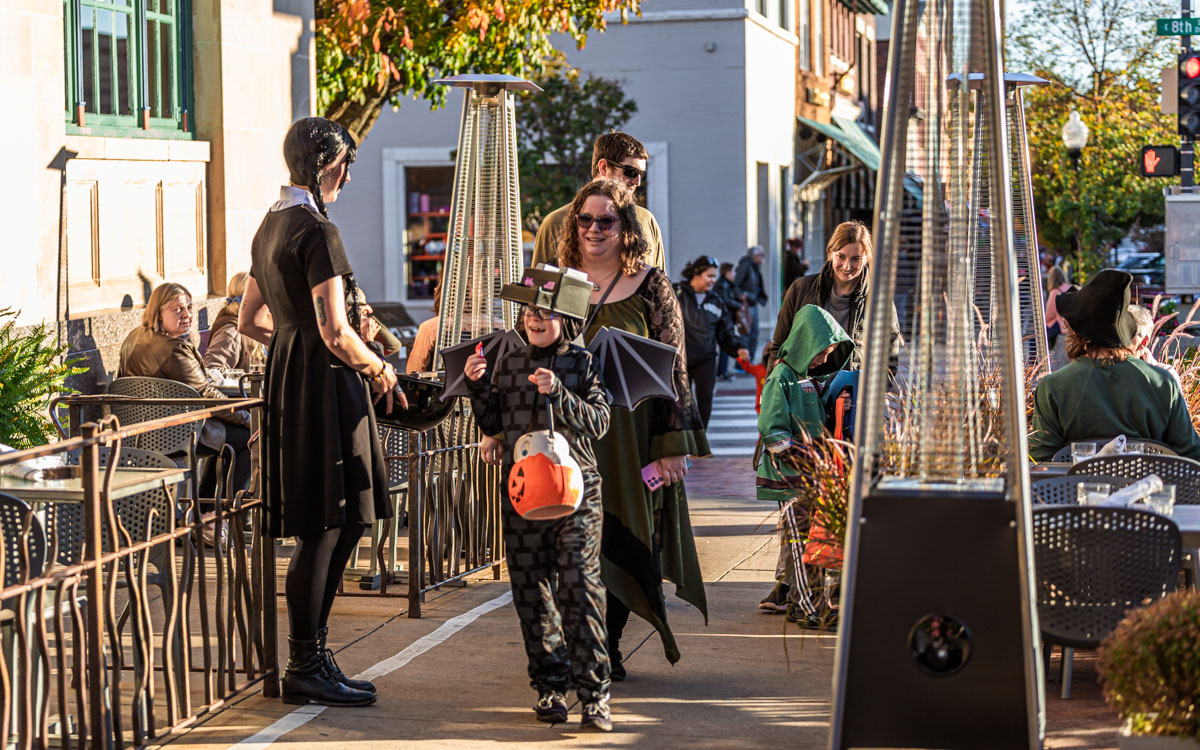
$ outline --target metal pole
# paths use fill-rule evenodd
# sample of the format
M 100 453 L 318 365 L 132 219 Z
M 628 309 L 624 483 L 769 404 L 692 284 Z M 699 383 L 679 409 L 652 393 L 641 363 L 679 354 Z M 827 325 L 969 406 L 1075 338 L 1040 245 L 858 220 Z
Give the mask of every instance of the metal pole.
M 87 559 L 91 565 L 87 572 L 87 642 L 86 647 L 92 748 L 112 747 L 111 727 L 107 710 L 106 665 L 103 636 L 103 584 L 102 567 L 98 562 L 102 556 L 101 503 L 99 481 L 99 452 L 95 442 L 84 446 L 81 453 L 82 479 L 84 498 L 85 539 Z M 82 426 L 82 433 L 87 440 L 93 438 L 100 432 L 97 424 L 90 422 Z
M 1032 519 L 1031 514 L 1024 398 L 1024 372 L 1019 326 L 1007 325 L 999 332 L 998 341 L 1006 384 L 1002 394 L 1008 452 L 1006 489 L 1009 500 L 1015 503 L 1016 536 L 1023 630 L 1026 709 L 1028 720 L 1028 748 L 1040 748 L 1044 731 L 1041 710 L 1044 703 L 1040 653 L 1040 635 L 1030 578 L 1034 567 L 1031 539 Z M 1020 321 L 1014 233 L 1008 135 L 1006 119 L 1001 21 L 998 2 L 985 3 L 985 85 L 993 105 L 988 113 L 992 137 L 989 157 L 993 184 L 1001 188 L 992 190 L 992 242 L 998 285 L 996 297 L 999 309 L 996 319 L 1011 322 Z
M 1195 184 L 1194 161 L 1194 142 L 1191 136 L 1185 135 L 1181 137 L 1181 147 L 1180 151 L 1181 157 L 1180 172 L 1182 192 L 1187 193 L 1193 192 Z M 1182 35 L 1181 40 L 1182 52 L 1186 54 L 1192 52 L 1192 39 L 1190 35 Z M 1191 18 L 1191 0 L 1181 0 L 1181 14 L 1184 19 Z M 1176 78 L 1177 82 L 1182 71 L 1178 71 Z M 1178 99 L 1178 83 L 1177 84 L 1176 98 Z

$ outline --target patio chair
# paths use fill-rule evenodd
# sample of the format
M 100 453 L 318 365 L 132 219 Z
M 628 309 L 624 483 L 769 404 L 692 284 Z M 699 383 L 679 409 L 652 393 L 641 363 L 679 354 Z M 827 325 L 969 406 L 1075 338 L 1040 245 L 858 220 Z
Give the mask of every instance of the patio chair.
M 1047 676 L 1053 645 L 1062 646 L 1061 697 L 1069 699 L 1074 648 L 1095 648 L 1118 625 L 1128 611 L 1175 591 L 1181 562 L 1181 534 L 1172 520 L 1147 511 L 1089 506 L 1034 509 L 1033 516 L 1036 597 L 1043 642 L 1043 656 Z
M 22 726 L 31 715 L 34 731 L 29 736 L 38 737 L 37 726 L 43 692 L 39 687 L 45 678 L 34 629 L 36 625 L 36 601 L 33 596 L 27 596 L 22 612 L 17 612 L 15 600 L 10 600 L 4 604 L 4 616 L 0 623 L 0 641 L 11 690 L 8 697 L 12 727 L 11 742 L 23 736 Z M 42 575 L 46 567 L 47 540 L 42 522 L 25 501 L 0 492 L 0 534 L 3 538 L 4 570 L 3 587 L 12 586 Z M 33 664 L 30 683 L 32 690 L 27 713 L 22 711 L 16 687 L 25 679 L 18 673 Z M 16 622 L 18 618 L 24 618 L 26 638 L 23 644 L 17 636 Z M 25 532 L 27 518 L 30 525 L 26 544 Z M 26 549 L 28 558 L 26 567 Z
M 1126 477 L 1136 480 L 1155 473 L 1166 484 L 1173 484 L 1176 488 L 1176 504 L 1200 504 L 1200 462 L 1187 458 L 1178 456 L 1143 454 L 1117 454 L 1108 456 L 1097 456 L 1078 462 L 1069 469 L 1068 475 L 1082 474 Z
M 416 433 L 410 430 L 379 420 L 377 426 L 388 469 L 388 492 L 393 504 L 393 516 L 390 526 L 390 558 L 389 573 L 397 570 L 398 560 L 398 531 L 402 524 L 408 485 L 408 457 L 411 441 Z M 373 578 L 377 571 L 378 562 L 375 553 L 385 521 L 380 521 L 372 525 L 368 579 Z M 356 547 L 349 567 L 356 568 L 358 564 L 359 548 Z
M 1057 451 L 1051 460 L 1053 462 L 1068 462 L 1072 460 L 1072 446 L 1077 443 L 1094 443 L 1099 447 L 1109 442 L 1114 438 L 1091 438 L 1073 441 L 1065 445 Z M 1163 442 L 1138 437 L 1134 438 L 1130 437 L 1129 442 L 1143 443 L 1143 452 L 1148 455 L 1165 455 L 1172 456 L 1179 455 Z
M 1127 477 L 1107 476 L 1098 476 L 1078 474 L 1072 474 L 1065 476 L 1044 478 L 1031 484 L 1031 489 L 1035 503 L 1046 505 L 1077 505 L 1077 488 L 1080 483 L 1106 483 L 1111 485 L 1114 491 L 1130 484 L 1135 480 Z
M 174 458 L 187 455 L 193 435 L 198 435 L 204 423 L 199 421 L 152 431 L 132 437 L 126 443 L 130 447 L 153 451 Z M 201 398 L 200 394 L 193 388 L 185 384 L 167 379 L 144 377 L 121 377 L 113 380 L 108 387 L 108 394 L 141 398 Z M 112 404 L 107 407 L 119 420 L 122 425 L 135 424 L 195 410 L 198 407 L 130 404 Z

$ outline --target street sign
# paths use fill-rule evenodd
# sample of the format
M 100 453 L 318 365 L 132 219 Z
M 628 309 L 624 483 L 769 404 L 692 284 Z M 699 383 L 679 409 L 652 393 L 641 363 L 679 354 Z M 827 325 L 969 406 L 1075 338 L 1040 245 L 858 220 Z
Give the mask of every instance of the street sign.
M 1179 150 L 1173 145 L 1151 145 L 1141 147 L 1141 174 L 1145 177 L 1172 177 L 1179 174 Z
M 1200 35 L 1200 17 L 1194 17 L 1190 18 L 1161 18 L 1156 20 L 1157 30 L 1157 35 L 1162 36 L 1166 36 L 1177 35 L 1181 36 L 1190 35 Z

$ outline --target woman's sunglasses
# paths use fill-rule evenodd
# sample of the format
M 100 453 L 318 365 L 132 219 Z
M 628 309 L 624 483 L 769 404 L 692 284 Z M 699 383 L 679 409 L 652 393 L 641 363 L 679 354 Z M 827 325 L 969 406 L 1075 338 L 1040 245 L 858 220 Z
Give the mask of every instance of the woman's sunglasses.
M 612 228 L 614 224 L 618 221 L 618 217 L 609 215 L 596 217 L 585 213 L 581 213 L 576 215 L 576 222 L 579 228 L 584 229 L 589 229 L 594 222 L 596 226 L 601 232 L 606 232 Z

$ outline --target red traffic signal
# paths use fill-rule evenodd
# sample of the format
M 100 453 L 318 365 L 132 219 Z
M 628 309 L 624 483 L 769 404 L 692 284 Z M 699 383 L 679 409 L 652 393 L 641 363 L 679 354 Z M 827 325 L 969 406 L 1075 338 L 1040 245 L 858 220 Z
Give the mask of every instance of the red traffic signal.
M 1185 58 L 1180 64 L 1180 70 L 1184 77 L 1188 79 L 1194 79 L 1200 76 L 1200 56 L 1191 55 Z
M 1179 150 L 1174 146 L 1167 145 L 1165 146 L 1151 145 L 1142 147 L 1141 154 L 1141 174 L 1145 177 L 1171 177 L 1179 174 Z

